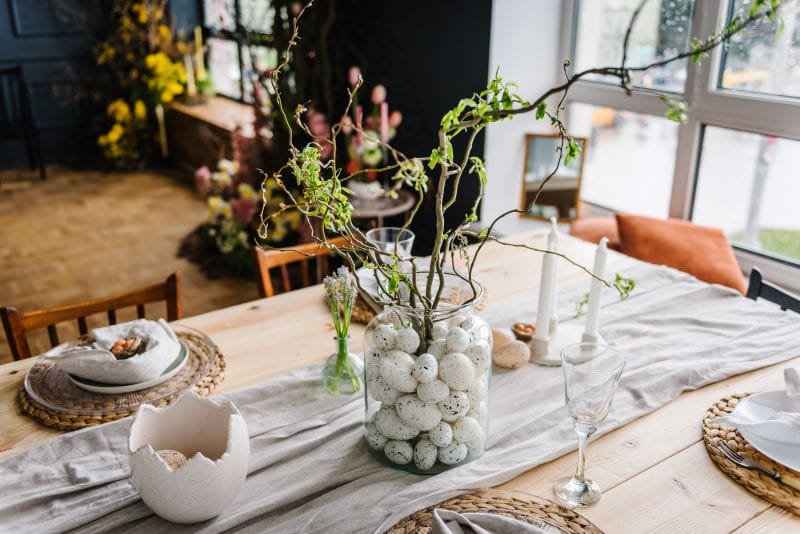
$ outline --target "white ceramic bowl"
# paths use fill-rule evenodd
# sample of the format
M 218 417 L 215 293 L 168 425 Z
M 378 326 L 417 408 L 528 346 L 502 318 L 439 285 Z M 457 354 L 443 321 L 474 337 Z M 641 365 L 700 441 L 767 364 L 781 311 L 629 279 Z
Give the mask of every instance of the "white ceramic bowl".
M 218 515 L 234 500 L 246 477 L 249 457 L 249 435 L 245 421 L 234 404 L 228 401 L 217 402 L 202 398 L 187 389 L 173 405 L 161 409 L 145 404 L 140 407 L 130 429 L 129 447 L 132 482 L 144 502 L 159 516 L 175 523 L 192 523 L 207 520 Z M 174 470 L 167 465 L 155 451 L 165 449 L 178 450 L 188 459 L 185 464 Z

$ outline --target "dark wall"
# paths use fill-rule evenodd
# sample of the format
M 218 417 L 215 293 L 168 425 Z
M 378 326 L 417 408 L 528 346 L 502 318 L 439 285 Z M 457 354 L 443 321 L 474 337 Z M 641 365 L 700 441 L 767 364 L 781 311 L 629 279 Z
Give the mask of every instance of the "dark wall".
M 366 90 L 363 96 L 368 103 L 369 91 L 376 82 L 387 86 L 390 107 L 402 111 L 404 120 L 393 143 L 407 155 L 427 155 L 437 144 L 437 134 L 440 118 L 460 100 L 485 88 L 488 76 L 491 17 L 491 0 L 406 0 L 374 2 L 374 15 L 364 15 L 359 23 L 366 42 L 362 55 Z M 430 254 L 434 213 L 432 205 L 428 202 L 412 228 L 416 232 L 415 253 Z M 471 178 L 463 181 L 458 201 L 448 214 L 448 224 L 453 225 L 461 221 L 470 208 L 478 193 L 478 184 Z M 474 155 L 483 156 L 484 142 L 482 134 L 475 144 Z
M 93 43 L 91 29 L 97 18 L 96 5 L 89 0 L 0 0 L 0 64 L 22 64 L 31 95 L 34 115 L 38 125 L 46 158 L 51 161 L 63 159 L 75 140 L 87 134 L 81 128 L 86 112 L 80 101 L 82 80 L 92 75 L 93 69 L 91 50 Z M 22 142 L 3 140 L 0 144 L 0 169 L 26 163 Z
M 92 52 L 95 45 L 98 24 L 107 24 L 109 2 L 98 0 L 0 0 L 0 64 L 22 64 L 31 95 L 34 114 L 39 130 L 46 159 L 50 161 L 81 161 L 81 152 L 94 145 L 96 134 L 88 125 L 94 108 L 87 92 L 88 84 L 96 72 Z M 171 0 L 170 7 L 174 27 L 189 29 L 199 22 L 199 4 L 197 0 Z M 0 169 L 27 164 L 22 141 L 0 140 Z

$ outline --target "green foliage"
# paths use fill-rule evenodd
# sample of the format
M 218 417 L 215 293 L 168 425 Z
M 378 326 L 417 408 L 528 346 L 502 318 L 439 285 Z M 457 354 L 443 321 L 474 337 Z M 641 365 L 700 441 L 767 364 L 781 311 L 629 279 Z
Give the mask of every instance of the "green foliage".
M 687 119 L 689 109 L 687 104 L 684 100 L 668 95 L 662 95 L 662 99 L 667 107 L 665 117 L 669 120 L 680 123 L 684 123 Z
M 571 137 L 566 137 L 566 152 L 564 158 L 564 164 L 567 165 L 574 159 L 578 157 L 581 151 L 580 145 L 574 141 Z
M 625 277 L 618 273 L 615 275 L 615 279 L 612 283 L 612 285 L 619 293 L 620 299 L 624 300 L 627 299 L 635 288 L 636 284 L 635 280 L 631 278 Z
M 396 182 L 401 182 L 405 185 L 411 188 L 423 196 L 427 192 L 429 179 L 425 172 L 422 160 L 418 158 L 406 160 L 400 162 L 396 171 L 392 178 Z

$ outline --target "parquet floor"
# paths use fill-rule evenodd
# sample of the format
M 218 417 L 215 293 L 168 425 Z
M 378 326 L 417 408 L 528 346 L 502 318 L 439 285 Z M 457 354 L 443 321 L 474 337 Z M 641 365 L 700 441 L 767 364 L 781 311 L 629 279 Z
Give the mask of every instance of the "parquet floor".
M 122 173 L 105 173 L 50 167 L 48 181 L 41 182 L 34 178 L 21 179 L 15 171 L 0 171 L 0 306 L 10 305 L 24 310 L 112 294 L 163 280 L 170 272 L 177 271 L 182 275 L 184 316 L 190 316 L 258 298 L 256 282 L 234 279 L 209 280 L 194 264 L 175 256 L 181 239 L 205 218 L 205 204 L 192 189 L 173 178 L 149 171 Z M 46 333 L 30 337 L 32 351 L 42 351 L 48 347 Z M 11 361 L 10 351 L 0 327 L 0 363 Z M 59 325 L 59 335 L 63 341 L 77 335 L 77 326 Z M 97 317 L 89 325 L 103 325 L 102 318 Z M 129 314 L 120 314 L 120 320 L 134 317 L 132 309 Z

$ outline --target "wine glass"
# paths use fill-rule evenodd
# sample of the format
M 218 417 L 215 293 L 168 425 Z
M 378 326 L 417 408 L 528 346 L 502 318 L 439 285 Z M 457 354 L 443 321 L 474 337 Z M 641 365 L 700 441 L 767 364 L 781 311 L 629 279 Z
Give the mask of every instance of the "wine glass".
M 367 240 L 382 251 L 388 254 L 394 254 L 399 260 L 407 260 L 411 258 L 411 250 L 416 235 L 410 230 L 399 227 L 378 227 L 367 231 L 366 236 Z
M 562 478 L 555 483 L 554 492 L 558 499 L 569 506 L 585 506 L 593 504 L 601 498 L 601 489 L 597 484 L 584 476 L 586 452 L 589 438 L 597 429 L 597 424 L 607 417 L 616 388 L 626 363 L 623 353 L 613 348 L 595 343 L 578 343 L 564 347 L 561 353 L 562 366 L 565 380 L 565 396 L 567 406 L 579 439 L 579 452 L 577 469 L 574 476 Z

